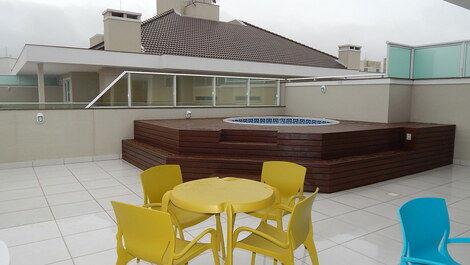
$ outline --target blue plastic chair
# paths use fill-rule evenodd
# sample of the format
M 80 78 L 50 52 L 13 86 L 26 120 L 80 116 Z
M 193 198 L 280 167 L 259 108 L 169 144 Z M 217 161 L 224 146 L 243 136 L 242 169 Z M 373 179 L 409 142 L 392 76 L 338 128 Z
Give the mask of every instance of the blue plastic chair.
M 440 198 L 419 198 L 408 201 L 398 211 L 400 217 L 403 235 L 404 248 L 401 259 L 401 265 L 460 265 L 450 255 L 447 248 L 447 243 L 470 243 L 470 238 L 449 238 L 450 228 L 450 223 L 445 200 Z

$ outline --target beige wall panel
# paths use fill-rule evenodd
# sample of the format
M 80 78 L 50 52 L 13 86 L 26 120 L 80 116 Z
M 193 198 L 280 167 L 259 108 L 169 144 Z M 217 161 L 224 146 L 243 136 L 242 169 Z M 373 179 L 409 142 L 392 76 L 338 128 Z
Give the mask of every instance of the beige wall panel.
M 187 109 L 104 109 L 86 110 L 47 110 L 41 111 L 45 116 L 45 124 L 36 124 L 36 114 L 40 111 L 23 110 L 17 111 L 0 111 L 0 121 L 2 125 L 0 132 L 0 164 L 5 163 L 44 160 L 63 158 L 86 157 L 105 155 L 117 155 L 121 153 L 121 140 L 133 138 L 133 121 L 139 119 L 160 119 L 183 118 Z M 266 115 L 283 115 L 285 108 L 209 108 L 201 109 L 191 109 L 194 118 Z
M 21 161 L 18 158 L 17 129 L 16 118 L 16 111 L 0 111 L 0 122 L 1 126 L 0 133 L 0 162 L 12 162 Z
M 455 156 L 454 159 L 470 162 L 470 84 L 460 84 L 456 85 L 414 85 L 412 89 L 411 121 L 418 122 L 425 122 L 451 124 L 456 124 Z
M 389 103 L 388 118 L 388 122 L 392 123 L 397 122 L 410 122 L 411 100 L 411 85 L 398 85 L 392 84 L 390 86 Z
M 333 85 L 327 85 L 327 91 L 324 95 L 321 91 L 320 86 L 288 86 L 286 90 L 285 105 L 286 103 L 286 111 L 288 115 L 349 120 L 376 122 L 388 122 L 389 89 L 389 85 L 349 85 L 345 86 Z
M 16 143 L 16 155 L 1 159 L 0 163 L 9 162 L 15 162 L 41 160 L 73 157 L 90 156 L 93 152 L 92 121 L 93 119 L 91 111 L 79 110 L 45 110 L 40 112 L 45 115 L 45 123 L 41 124 L 37 124 L 35 120 L 38 111 L 3 111 L 1 113 L 14 118 L 14 122 L 10 123 L 5 127 L 10 131 L 15 127 L 15 133 L 12 139 L 8 139 L 1 138 L 2 146 L 10 141 Z
M 72 82 L 73 102 L 89 102 L 97 96 L 99 92 L 99 77 L 98 73 L 90 72 L 75 72 L 71 74 L 72 78 Z

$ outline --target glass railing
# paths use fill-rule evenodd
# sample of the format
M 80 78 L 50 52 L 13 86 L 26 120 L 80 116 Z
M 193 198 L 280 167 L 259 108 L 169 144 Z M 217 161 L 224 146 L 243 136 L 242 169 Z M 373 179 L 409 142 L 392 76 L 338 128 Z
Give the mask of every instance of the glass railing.
M 38 110 L 61 109 L 82 109 L 86 107 L 88 103 L 83 102 L 79 103 L 75 103 L 53 102 L 41 103 L 33 102 L 0 102 L 0 110 Z
M 393 43 L 388 43 L 388 61 L 387 72 L 389 77 L 399 78 L 414 79 L 447 78 L 470 77 L 470 41 L 461 41 L 431 45 L 419 46 L 411 46 Z
M 120 75 L 92 101 L 87 106 L 87 108 L 114 107 L 179 107 L 204 106 L 208 107 L 225 106 L 278 106 L 280 102 L 280 79 L 266 78 L 255 78 L 201 75 L 157 73 L 125 71 Z

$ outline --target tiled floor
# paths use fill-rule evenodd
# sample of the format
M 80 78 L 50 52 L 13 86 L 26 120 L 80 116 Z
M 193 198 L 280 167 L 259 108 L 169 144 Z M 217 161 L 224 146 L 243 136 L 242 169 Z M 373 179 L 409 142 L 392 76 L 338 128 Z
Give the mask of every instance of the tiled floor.
M 68 265 L 106 265 L 115 263 L 115 239 L 116 225 L 109 200 L 113 200 L 136 204 L 142 203 L 142 193 L 138 175 L 141 171 L 121 160 L 82 163 L 54 166 L 0 170 L 0 240 L 7 242 L 12 258 L 12 265 L 36 265 L 45 264 Z M 470 167 L 453 165 L 393 180 L 334 194 L 319 194 L 314 206 L 313 216 L 315 233 L 315 239 L 321 265 L 382 264 L 396 264 L 401 253 L 401 233 L 396 212 L 400 205 L 412 198 L 433 196 L 446 198 L 452 222 L 452 236 L 470 236 Z M 470 246 L 462 244 L 451 245 L 451 251 L 457 261 L 463 264 L 470 264 Z M 187 239 L 195 237 L 207 227 L 214 225 L 214 220 L 210 220 L 186 230 Z M 242 214 L 237 217 L 236 225 L 257 227 L 258 219 Z M 249 264 L 251 254 L 235 249 L 235 264 Z M 307 253 L 302 247 L 295 252 L 296 264 L 311 264 Z M 211 253 L 205 253 L 189 264 L 212 264 Z M 257 264 L 273 264 L 270 259 L 258 255 Z

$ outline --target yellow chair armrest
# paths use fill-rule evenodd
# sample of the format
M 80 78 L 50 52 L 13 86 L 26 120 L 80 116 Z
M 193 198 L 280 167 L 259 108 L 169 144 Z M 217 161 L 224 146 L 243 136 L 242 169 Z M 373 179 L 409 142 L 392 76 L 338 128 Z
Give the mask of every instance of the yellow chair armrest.
M 263 222 L 266 222 L 268 220 L 269 214 L 275 210 L 281 210 L 289 212 L 292 212 L 293 209 L 285 205 L 281 204 L 276 204 L 272 206 L 270 208 L 262 219 Z
M 294 195 L 290 197 L 287 204 L 290 207 L 292 207 L 292 203 L 297 199 L 305 199 L 306 197 L 302 195 Z
M 175 254 L 174 258 L 177 259 L 181 258 L 186 253 L 198 242 L 201 238 L 210 233 L 212 238 L 216 236 L 216 232 L 214 229 L 210 228 L 208 228 L 191 241 L 180 253 Z
M 234 238 L 235 242 L 237 241 L 239 233 L 245 231 L 250 232 L 263 238 L 277 245 L 282 248 L 286 249 L 289 248 L 289 244 L 286 242 L 282 242 L 273 237 L 269 235 L 254 229 L 247 227 L 241 227 L 235 230 L 233 238 Z
M 149 203 L 148 204 L 144 204 L 141 206 L 145 208 L 158 207 L 162 207 L 162 203 Z

